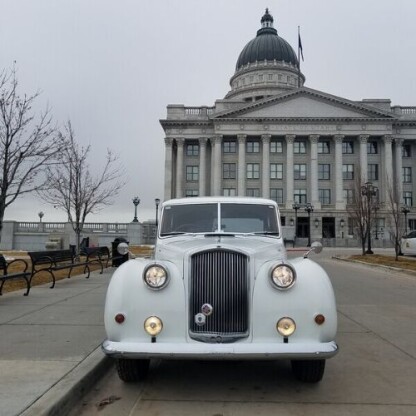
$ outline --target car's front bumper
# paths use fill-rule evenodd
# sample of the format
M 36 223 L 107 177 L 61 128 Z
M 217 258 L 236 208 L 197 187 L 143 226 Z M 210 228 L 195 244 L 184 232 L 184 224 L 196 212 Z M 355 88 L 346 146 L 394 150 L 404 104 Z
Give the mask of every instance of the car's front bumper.
M 324 359 L 332 357 L 337 353 L 338 349 L 336 342 L 318 343 L 314 342 L 308 343 L 252 343 L 217 344 L 205 343 L 151 343 L 115 342 L 107 340 L 101 345 L 104 353 L 115 358 L 143 359 L 150 358 L 177 359 L 257 359 L 261 360 L 268 359 Z

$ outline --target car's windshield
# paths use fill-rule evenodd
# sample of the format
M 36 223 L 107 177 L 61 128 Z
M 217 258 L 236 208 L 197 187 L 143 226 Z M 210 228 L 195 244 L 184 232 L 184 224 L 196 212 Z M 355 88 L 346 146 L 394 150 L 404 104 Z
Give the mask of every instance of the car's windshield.
M 276 211 L 273 205 L 232 203 L 208 204 L 172 205 L 164 208 L 161 225 L 161 236 L 165 236 L 186 233 L 241 233 L 278 234 L 278 229 Z

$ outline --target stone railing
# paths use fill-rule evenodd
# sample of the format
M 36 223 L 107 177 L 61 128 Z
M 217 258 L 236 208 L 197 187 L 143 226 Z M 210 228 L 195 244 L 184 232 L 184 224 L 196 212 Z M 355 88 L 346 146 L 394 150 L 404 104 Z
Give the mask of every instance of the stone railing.
M 182 105 L 169 105 L 167 109 L 167 119 L 208 119 L 210 115 L 214 114 L 215 107 L 209 107 L 205 106 L 197 107 L 186 107 Z
M 49 241 L 58 242 L 59 248 L 66 248 L 75 243 L 76 237 L 74 232 L 70 223 L 28 222 L 4 221 L 0 244 L 0 250 L 44 250 Z M 130 223 L 86 223 L 81 234 L 81 238 L 88 237 L 91 245 L 105 245 L 111 247 L 111 243 L 117 238 L 124 238 L 133 245 L 148 244 L 154 244 L 155 232 L 149 233 L 148 229 L 149 225 L 154 228 L 155 223 Z
M 396 106 L 392 107 L 392 109 L 395 114 L 401 115 L 409 117 L 415 117 L 416 119 L 416 107 L 404 106 Z

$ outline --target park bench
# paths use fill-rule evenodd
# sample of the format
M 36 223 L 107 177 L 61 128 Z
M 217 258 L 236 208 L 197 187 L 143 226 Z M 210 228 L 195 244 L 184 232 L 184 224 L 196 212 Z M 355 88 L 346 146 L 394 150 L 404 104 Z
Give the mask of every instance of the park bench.
M 28 263 L 23 259 L 16 259 L 8 262 L 2 254 L 0 254 L 0 269 L 3 273 L 0 277 L 0 295 L 2 295 L 2 291 L 4 283 L 8 280 L 15 279 L 24 279 L 26 282 L 27 290 L 24 296 L 28 296 L 30 289 L 30 280 L 31 272 L 28 268 Z M 23 270 L 19 271 L 15 271 L 9 272 L 10 266 L 17 264 L 22 266 Z
M 292 238 L 285 237 L 284 239 L 284 243 L 285 247 L 288 243 L 291 243 L 293 248 L 295 247 L 296 237 L 297 236 L 293 236 Z
M 68 249 L 69 250 L 58 250 L 42 251 L 28 252 L 32 263 L 32 271 L 30 279 L 30 285 L 35 275 L 39 273 L 44 272 L 49 273 L 52 279 L 52 284 L 51 288 L 54 288 L 56 279 L 54 272 L 62 270 L 68 269 L 67 279 L 71 277 L 71 273 L 74 268 L 82 266 L 84 267 L 83 273 L 89 272 L 85 278 L 89 278 L 90 274 L 90 265 L 95 262 L 99 264 L 101 268 L 100 274 L 103 274 L 103 265 L 100 259 L 96 257 L 94 258 L 78 259 L 72 250 Z
M 108 247 L 106 246 L 98 246 L 96 247 L 83 247 L 81 250 L 81 254 L 85 255 L 87 259 L 87 261 L 92 261 L 97 258 L 102 265 L 102 267 L 108 267 L 108 264 L 111 258 L 110 251 Z

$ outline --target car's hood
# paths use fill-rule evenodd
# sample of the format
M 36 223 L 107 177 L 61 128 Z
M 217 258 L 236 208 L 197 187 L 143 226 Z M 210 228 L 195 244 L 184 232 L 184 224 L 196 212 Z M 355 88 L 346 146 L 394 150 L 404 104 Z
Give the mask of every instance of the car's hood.
M 271 236 L 235 235 L 236 236 L 224 235 L 204 235 L 200 234 L 190 235 L 189 234 L 182 236 L 177 236 L 170 238 L 159 240 L 155 248 L 155 255 L 156 259 L 165 260 L 177 259 L 179 263 L 184 256 L 192 255 L 193 253 L 205 250 L 222 249 L 242 252 L 251 258 L 254 258 L 257 262 L 261 264 L 265 261 L 274 260 L 286 260 L 286 252 L 284 247 L 282 238 Z

